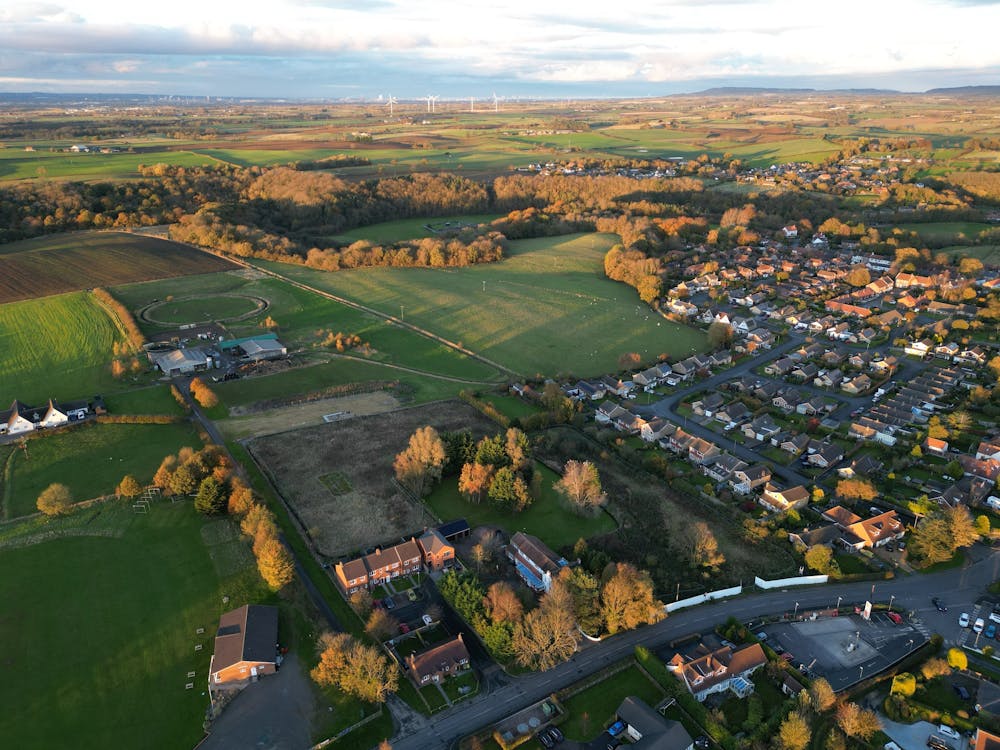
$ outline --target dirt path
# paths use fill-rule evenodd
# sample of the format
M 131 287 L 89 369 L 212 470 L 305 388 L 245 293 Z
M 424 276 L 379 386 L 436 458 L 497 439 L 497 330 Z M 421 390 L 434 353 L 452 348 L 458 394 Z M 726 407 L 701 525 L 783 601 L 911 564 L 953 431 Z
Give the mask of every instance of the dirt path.
M 253 415 L 216 421 L 217 425 L 228 438 L 237 440 L 249 437 L 272 434 L 325 423 L 322 417 L 340 412 L 349 413 L 344 416 L 364 416 L 392 411 L 400 407 L 399 401 L 390 393 L 383 391 L 331 398 L 297 405 L 277 408 Z

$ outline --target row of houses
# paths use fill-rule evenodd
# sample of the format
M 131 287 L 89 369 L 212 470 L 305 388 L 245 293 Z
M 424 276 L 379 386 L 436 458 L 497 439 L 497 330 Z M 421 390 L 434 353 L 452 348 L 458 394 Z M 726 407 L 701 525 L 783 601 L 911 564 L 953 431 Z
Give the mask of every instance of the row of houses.
M 361 590 L 368 590 L 399 577 L 425 571 L 440 571 L 453 566 L 455 557 L 455 549 L 439 528 L 426 531 L 421 535 L 384 549 L 378 548 L 369 553 L 345 562 L 339 562 L 334 565 L 334 580 L 346 597 Z M 468 532 L 468 525 L 464 523 L 464 531 Z
M 85 400 L 61 403 L 51 398 L 45 405 L 36 407 L 27 405 L 15 399 L 8 410 L 0 411 L 0 435 L 12 435 L 26 433 L 41 429 L 52 428 L 85 419 L 95 408 L 104 411 L 103 401 L 98 398 L 95 404 Z

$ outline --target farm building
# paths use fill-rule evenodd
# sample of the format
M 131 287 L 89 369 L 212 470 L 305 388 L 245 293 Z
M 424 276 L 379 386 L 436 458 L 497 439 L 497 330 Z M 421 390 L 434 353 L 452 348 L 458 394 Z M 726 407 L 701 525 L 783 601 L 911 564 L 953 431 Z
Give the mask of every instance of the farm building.
M 199 348 L 182 348 L 168 351 L 153 351 L 148 354 L 155 366 L 161 370 L 165 375 L 172 376 L 204 370 L 208 369 L 208 358 L 205 352 Z
M 228 352 L 232 355 L 246 358 L 252 361 L 272 360 L 287 356 L 287 348 L 278 339 L 275 333 L 264 333 L 256 336 L 228 340 L 219 342 L 219 349 L 223 352 Z
M 210 685 L 217 686 L 244 687 L 259 676 L 276 673 L 277 666 L 278 608 L 273 606 L 259 605 L 245 605 L 221 615 L 215 642 L 215 650 L 210 663 Z

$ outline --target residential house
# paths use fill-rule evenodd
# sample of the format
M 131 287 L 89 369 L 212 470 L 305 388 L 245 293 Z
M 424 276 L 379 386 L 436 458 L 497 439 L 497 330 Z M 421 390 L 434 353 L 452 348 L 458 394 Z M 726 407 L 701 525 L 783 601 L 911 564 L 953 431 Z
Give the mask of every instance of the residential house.
M 697 465 L 703 464 L 721 453 L 721 449 L 713 443 L 699 437 L 695 437 L 688 446 L 688 460 Z
M 343 593 L 349 595 L 361 590 L 366 590 L 403 575 L 409 575 L 422 570 L 425 560 L 422 548 L 415 538 L 385 549 L 376 548 L 374 552 L 362 556 L 358 558 L 334 564 L 334 579 Z M 442 549 L 441 555 L 437 560 L 443 563 L 444 554 Z M 454 558 L 454 551 L 452 547 L 449 560 Z M 426 544 L 431 545 L 429 538 Z
M 679 454 L 687 454 L 691 442 L 696 438 L 679 427 L 669 436 L 667 443 L 667 448 L 673 452 Z
M 791 371 L 790 376 L 797 379 L 802 382 L 813 380 L 817 375 L 819 371 L 818 367 L 814 364 L 810 363 L 804 363 L 795 368 Z
M 980 346 L 975 346 L 970 348 L 964 349 L 954 358 L 956 362 L 973 365 L 984 365 L 988 358 L 988 353 Z
M 673 424 L 661 418 L 656 417 L 643 423 L 640 429 L 640 435 L 643 440 L 647 442 L 654 442 L 659 441 L 669 436 L 677 428 Z
M 512 536 L 507 548 L 507 556 L 513 562 L 520 577 L 536 592 L 548 592 L 553 579 L 563 567 L 568 566 L 568 561 L 558 556 L 540 540 L 536 537 L 519 531 Z
M 717 411 L 715 417 L 716 421 L 728 426 L 734 426 L 739 424 L 748 419 L 751 413 L 749 409 L 739 400 L 725 406 Z
M 795 411 L 800 403 L 805 400 L 798 390 L 790 388 L 775 396 L 771 401 L 772 405 L 787 413 Z
M 862 393 L 868 390 L 872 387 L 872 382 L 867 374 L 862 373 L 849 381 L 842 383 L 840 387 L 843 392 L 855 395 Z
M 795 368 L 795 361 L 789 357 L 783 357 L 767 364 L 764 369 L 765 374 L 769 376 L 776 377 L 783 376 Z
M 810 465 L 825 469 L 831 467 L 843 459 L 843 449 L 838 445 L 834 443 L 825 443 L 817 450 L 808 455 L 807 460 Z
M 652 387 L 658 385 L 662 380 L 662 376 L 659 367 L 655 366 L 642 371 L 633 376 L 633 382 L 644 387 Z
M 1000 461 L 1000 441 L 990 441 L 984 440 L 978 445 L 975 457 L 978 460 L 995 460 Z
M 863 520 L 851 511 L 841 506 L 834 506 L 821 515 L 842 530 L 846 535 L 839 540 L 845 546 L 860 549 L 864 548 L 871 549 L 883 546 L 891 541 L 902 539 L 905 533 L 905 528 L 894 509 Z
M 595 421 L 601 424 L 610 424 L 620 417 L 627 415 L 631 416 L 630 412 L 619 405 L 611 401 L 603 401 L 595 411 Z
M 470 668 L 470 656 L 461 632 L 452 639 L 431 647 L 421 652 L 411 654 L 405 658 L 405 663 L 409 676 L 413 682 L 419 686 L 431 683 L 439 683 L 448 677 L 456 675 Z
M 836 388 L 844 381 L 844 375 L 840 369 L 835 369 L 822 372 L 813 380 L 813 386 L 820 388 Z
M 947 441 L 935 438 L 927 437 L 922 444 L 923 452 L 939 456 L 945 456 L 948 451 L 948 443 Z
M 245 605 L 221 615 L 215 641 L 214 652 L 209 665 L 210 685 L 238 688 L 244 687 L 259 676 L 273 674 L 277 671 L 278 637 L 278 607 L 262 605 Z
M 717 482 L 727 482 L 737 469 L 747 468 L 748 464 L 737 457 L 729 454 L 722 454 L 715 457 L 710 461 L 702 465 L 702 470 L 705 475 Z
M 417 539 L 424 566 L 430 571 L 439 571 L 449 568 L 454 564 L 455 556 L 455 547 L 447 541 L 442 533 L 436 529 L 430 529 Z
M 870 455 L 866 454 L 852 460 L 850 464 L 837 469 L 838 476 L 842 478 L 851 478 L 857 475 L 864 476 L 873 476 L 882 472 L 882 463 Z
M 636 387 L 632 380 L 626 381 L 606 375 L 599 380 L 601 384 L 604 388 L 606 393 L 611 393 L 620 397 L 625 397 Z
M 761 441 L 769 440 L 771 436 L 779 432 L 780 428 L 769 415 L 764 414 L 743 425 L 742 430 L 743 434 L 749 439 Z
M 625 698 L 617 709 L 616 719 L 625 725 L 625 733 L 631 742 L 628 746 L 631 750 L 690 750 L 694 747 L 692 739 L 681 723 L 666 718 L 634 695 Z
M 767 482 L 761 496 L 758 500 L 759 504 L 770 511 L 781 513 L 793 509 L 797 510 L 806 507 L 809 501 L 810 493 L 804 486 L 800 485 L 783 490 Z
M 884 374 L 894 372 L 899 360 L 894 355 L 888 355 L 882 359 L 874 360 L 869 364 L 869 370 L 878 374 Z
M 933 348 L 933 354 L 934 356 L 950 360 L 960 353 L 961 348 L 957 342 L 945 342 L 939 345 L 938 345 Z
M 809 444 L 810 440 L 809 436 L 803 432 L 795 435 L 789 435 L 781 439 L 777 447 L 793 456 L 797 456 L 803 452 Z
M 577 382 L 574 389 L 578 394 L 579 399 L 595 401 L 605 398 L 607 394 L 607 389 L 602 383 L 585 381 L 582 380 Z
M 717 392 L 712 392 L 702 399 L 692 402 L 691 407 L 693 413 L 700 416 L 713 417 L 716 410 L 725 405 L 725 400 L 723 396 Z
M 745 466 L 735 469 L 729 481 L 732 488 L 737 492 L 741 494 L 748 494 L 759 487 L 767 484 L 770 480 L 772 475 L 769 467 L 761 463 L 750 466 Z
M 739 648 L 728 646 L 714 648 L 703 642 L 689 655 L 677 653 L 665 665 L 681 682 L 697 701 L 704 701 L 710 694 L 731 691 L 744 698 L 753 692 L 753 684 L 749 679 L 752 673 L 766 664 L 766 657 L 759 643 L 755 643 Z
M 904 347 L 904 351 L 906 354 L 923 358 L 933 349 L 934 343 L 929 339 L 922 339 L 924 340 L 911 341 Z
M 829 405 L 821 396 L 815 396 L 801 403 L 796 408 L 796 413 L 808 416 L 813 416 L 825 412 L 830 411 L 836 407 Z

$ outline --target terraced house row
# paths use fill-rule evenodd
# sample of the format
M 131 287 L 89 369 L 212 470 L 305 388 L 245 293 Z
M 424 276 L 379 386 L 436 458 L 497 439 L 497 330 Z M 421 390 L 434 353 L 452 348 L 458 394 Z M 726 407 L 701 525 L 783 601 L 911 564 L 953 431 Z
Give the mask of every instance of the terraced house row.
M 399 577 L 423 571 L 441 571 L 454 564 L 455 550 L 439 529 L 430 529 L 422 535 L 384 549 L 377 548 L 372 552 L 334 566 L 334 579 L 346 596 L 362 590 L 367 590 Z

